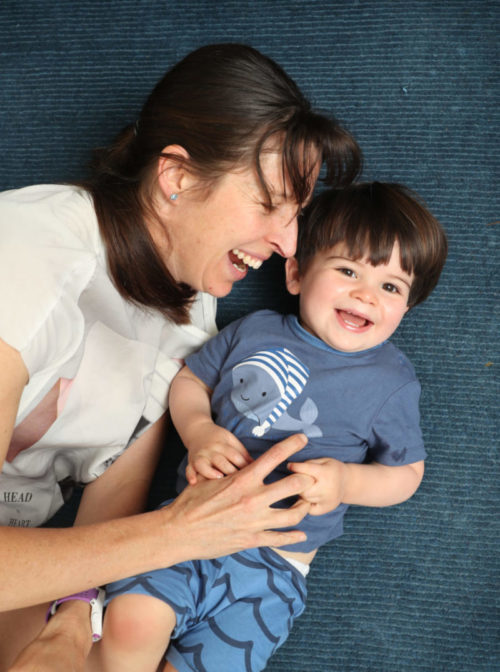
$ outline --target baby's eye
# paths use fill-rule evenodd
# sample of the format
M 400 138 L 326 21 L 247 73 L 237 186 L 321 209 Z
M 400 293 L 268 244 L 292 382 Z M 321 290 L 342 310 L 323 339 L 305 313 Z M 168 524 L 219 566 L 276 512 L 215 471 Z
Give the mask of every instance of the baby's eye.
M 349 277 L 356 277 L 356 274 L 354 270 L 346 267 L 341 267 L 337 269 L 339 272 Z
M 400 293 L 400 291 L 398 287 L 391 283 L 384 283 L 383 288 L 387 292 L 395 294 Z

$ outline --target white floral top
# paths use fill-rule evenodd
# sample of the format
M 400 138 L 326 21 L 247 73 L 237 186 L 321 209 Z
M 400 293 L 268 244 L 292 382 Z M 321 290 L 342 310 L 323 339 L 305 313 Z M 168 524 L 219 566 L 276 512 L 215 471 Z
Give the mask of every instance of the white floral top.
M 215 298 L 205 294 L 198 295 L 191 311 L 191 325 L 177 326 L 156 312 L 142 309 L 124 300 L 117 291 L 108 273 L 105 253 L 91 199 L 87 192 L 72 186 L 41 185 L 0 193 L 0 338 L 20 352 L 31 376 L 22 396 L 13 437 L 0 478 L 0 525 L 37 526 L 53 515 L 63 502 L 58 483 L 66 479 L 86 483 L 98 477 L 148 425 L 158 419 L 167 407 L 168 388 L 185 357 L 215 333 Z

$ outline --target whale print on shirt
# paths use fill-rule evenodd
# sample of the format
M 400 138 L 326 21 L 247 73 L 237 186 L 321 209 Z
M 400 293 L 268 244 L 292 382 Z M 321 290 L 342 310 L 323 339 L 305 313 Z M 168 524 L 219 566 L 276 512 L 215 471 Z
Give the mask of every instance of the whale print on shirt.
M 295 432 L 302 432 L 309 437 L 321 437 L 323 432 L 314 423 L 318 415 L 318 408 L 312 399 L 307 397 L 298 410 L 299 418 L 294 418 L 286 409 L 301 395 L 309 377 L 309 369 L 287 348 L 272 348 L 254 353 L 232 368 L 232 385 L 231 400 L 238 412 L 257 423 L 251 433 L 258 437 L 262 436 L 273 427 L 277 429 Z

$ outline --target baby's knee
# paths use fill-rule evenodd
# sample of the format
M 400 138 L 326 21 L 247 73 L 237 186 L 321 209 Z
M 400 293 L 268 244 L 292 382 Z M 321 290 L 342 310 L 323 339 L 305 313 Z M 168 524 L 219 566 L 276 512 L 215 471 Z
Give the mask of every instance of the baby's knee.
M 156 598 L 144 595 L 121 595 L 111 601 L 106 610 L 103 628 L 103 642 L 107 645 L 130 651 L 147 648 L 159 640 L 168 640 L 175 624 L 175 614 L 167 604 Z

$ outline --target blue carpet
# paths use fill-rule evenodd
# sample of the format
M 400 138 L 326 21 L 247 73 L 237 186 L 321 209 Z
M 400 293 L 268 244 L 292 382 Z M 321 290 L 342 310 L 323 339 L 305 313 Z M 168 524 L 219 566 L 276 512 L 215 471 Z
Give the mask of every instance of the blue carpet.
M 450 255 L 439 287 L 427 303 L 411 312 L 395 339 L 414 362 L 424 388 L 421 410 L 429 457 L 424 482 L 415 497 L 404 505 L 384 510 L 354 509 L 347 515 L 345 536 L 321 550 L 310 574 L 308 609 L 268 667 L 269 672 L 490 672 L 499 669 L 498 548 L 498 301 L 499 272 L 496 260 L 498 233 L 498 37 L 499 3 L 492 0 L 360 0 L 356 1 L 244 0 L 90 0 L 70 1 L 2 0 L 0 7 L 0 189 L 33 183 L 69 180 L 81 176 L 91 148 L 108 140 L 118 128 L 132 120 L 149 90 L 166 68 L 192 49 L 206 43 L 231 40 L 249 43 L 276 59 L 294 77 L 318 107 L 333 112 L 354 132 L 365 153 L 365 177 L 404 182 L 421 194 L 444 225 L 450 238 Z M 254 308 L 286 306 L 279 259 L 249 277 L 219 307 L 220 324 Z

